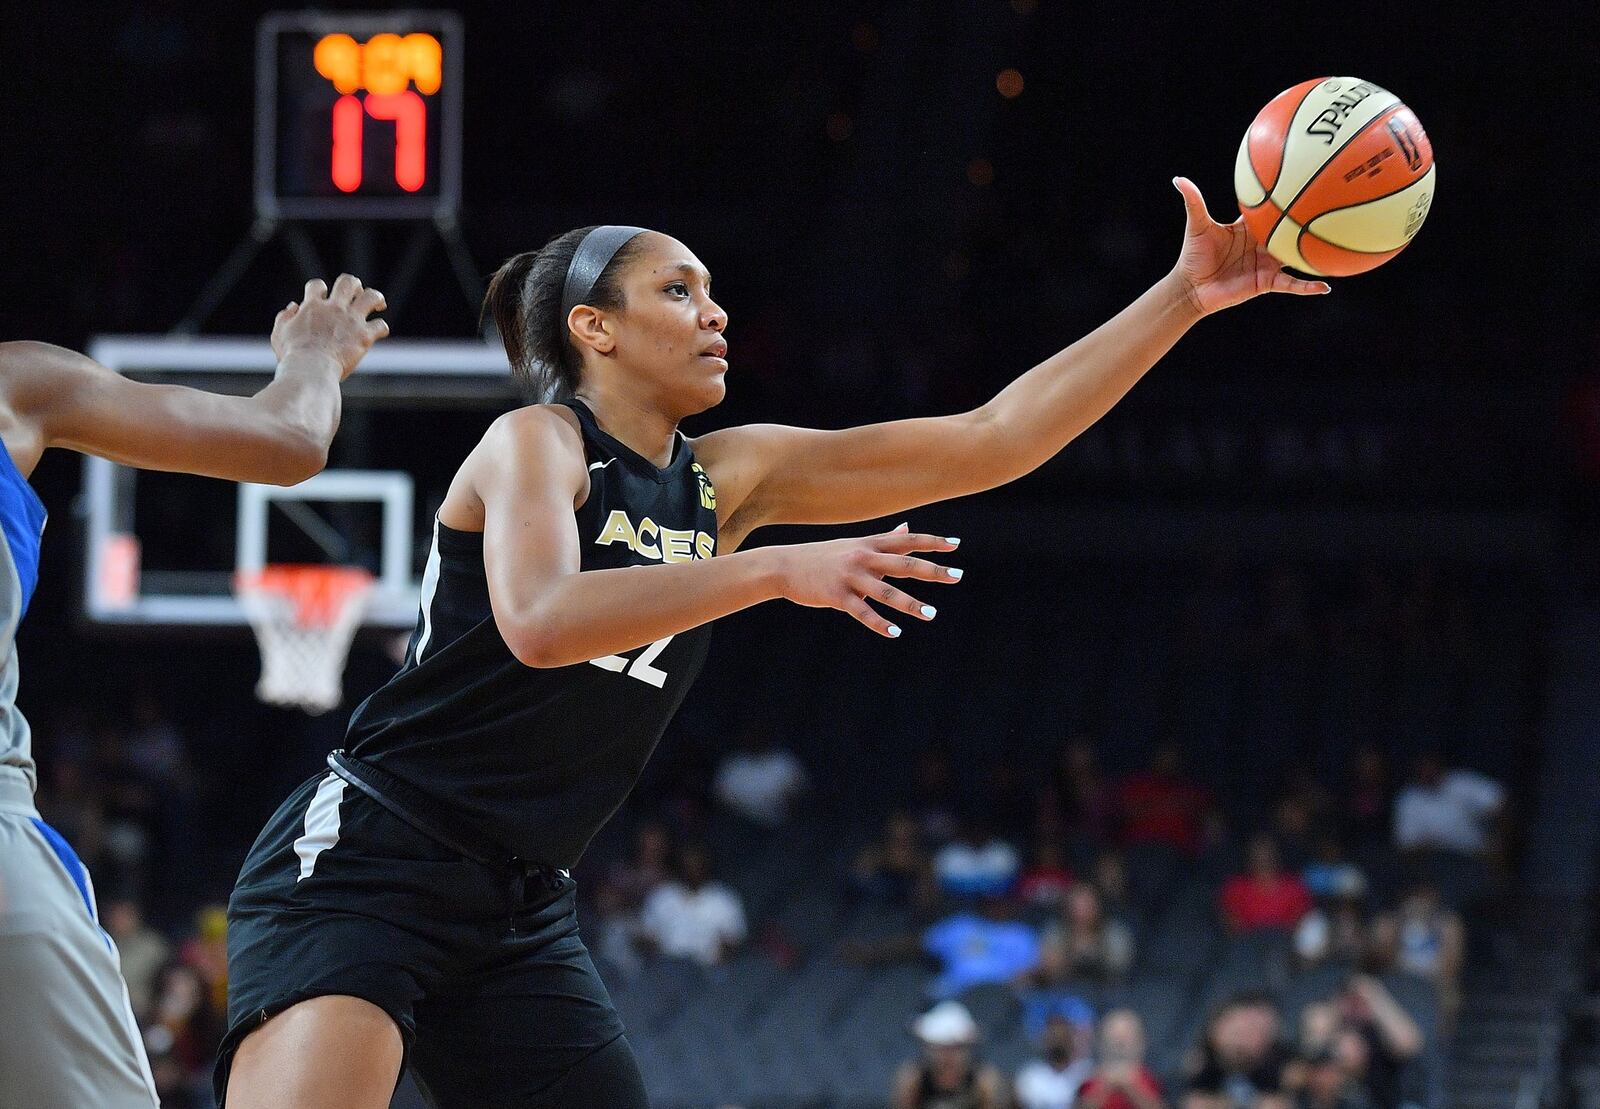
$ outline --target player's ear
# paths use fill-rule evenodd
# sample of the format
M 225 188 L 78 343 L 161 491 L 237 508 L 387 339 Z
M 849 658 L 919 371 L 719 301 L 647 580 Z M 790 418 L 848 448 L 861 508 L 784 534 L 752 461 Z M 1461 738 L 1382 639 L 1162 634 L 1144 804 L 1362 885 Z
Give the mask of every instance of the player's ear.
M 568 324 L 575 342 L 589 347 L 599 353 L 609 353 L 613 348 L 615 341 L 603 313 L 591 306 L 579 304 L 573 307 L 568 316 Z

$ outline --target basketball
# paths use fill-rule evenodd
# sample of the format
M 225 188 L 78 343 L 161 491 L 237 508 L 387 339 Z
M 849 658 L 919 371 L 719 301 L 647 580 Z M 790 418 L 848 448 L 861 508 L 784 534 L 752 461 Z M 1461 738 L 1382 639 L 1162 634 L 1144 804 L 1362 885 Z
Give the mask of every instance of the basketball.
M 1414 113 L 1389 91 L 1353 76 L 1310 79 L 1279 94 L 1258 113 L 1238 149 L 1234 184 L 1244 220 L 1258 242 L 1285 265 L 1314 276 L 1347 276 L 1373 269 L 1394 257 L 1412 240 L 1426 218 L 1436 186 L 1432 145 Z

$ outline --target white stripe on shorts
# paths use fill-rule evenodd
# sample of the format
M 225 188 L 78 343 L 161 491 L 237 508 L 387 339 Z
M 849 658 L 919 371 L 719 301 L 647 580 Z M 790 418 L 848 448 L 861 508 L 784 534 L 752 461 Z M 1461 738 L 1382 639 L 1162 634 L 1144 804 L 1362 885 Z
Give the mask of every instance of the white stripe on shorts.
M 300 860 L 299 878 L 303 880 L 311 875 L 319 854 L 336 844 L 339 838 L 340 821 L 339 808 L 347 783 L 335 773 L 330 772 L 319 785 L 306 811 L 304 819 L 304 833 L 294 842 L 294 850 Z

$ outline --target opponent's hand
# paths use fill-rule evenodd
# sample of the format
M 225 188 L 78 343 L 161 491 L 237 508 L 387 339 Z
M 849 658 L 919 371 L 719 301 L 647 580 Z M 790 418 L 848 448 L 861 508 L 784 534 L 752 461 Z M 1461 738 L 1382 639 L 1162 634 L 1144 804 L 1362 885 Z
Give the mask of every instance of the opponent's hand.
M 292 354 L 326 355 L 339 364 L 341 381 L 353 373 L 362 358 L 375 342 L 390 334 L 387 321 L 367 318 L 372 313 L 387 307 L 383 293 L 363 286 L 359 279 L 345 272 L 339 276 L 331 289 L 320 279 L 307 281 L 302 302 L 291 302 L 276 316 L 271 336 L 272 348 L 280 363 Z
M 872 601 L 924 621 L 934 618 L 935 609 L 888 583 L 887 578 L 911 578 L 951 585 L 960 580 L 963 572 L 912 556 L 915 551 L 954 551 L 960 541 L 912 533 L 904 523 L 891 533 L 775 548 L 783 560 L 781 567 L 782 596 L 806 607 L 832 608 L 844 612 L 879 634 L 893 639 L 900 635 L 900 627 L 884 617 L 867 602 Z
M 1302 295 L 1326 294 L 1331 288 L 1326 282 L 1295 278 L 1255 240 L 1242 217 L 1224 226 L 1210 218 L 1201 194 L 1192 181 L 1180 177 L 1173 180 L 1186 206 L 1186 227 L 1184 243 L 1174 274 L 1183 284 L 1197 312 L 1207 315 L 1262 294 L 1272 292 Z

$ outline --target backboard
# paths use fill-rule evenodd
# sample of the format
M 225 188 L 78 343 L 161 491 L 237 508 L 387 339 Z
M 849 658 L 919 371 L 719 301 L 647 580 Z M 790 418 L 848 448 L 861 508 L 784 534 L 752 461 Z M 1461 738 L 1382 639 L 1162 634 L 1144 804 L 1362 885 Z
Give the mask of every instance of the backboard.
M 83 612 L 89 620 L 108 627 L 134 630 L 247 627 L 248 621 L 232 590 L 236 576 L 271 562 L 323 562 L 364 566 L 378 579 L 363 621 L 367 627 L 399 629 L 414 625 L 432 519 L 456 468 L 495 416 L 522 402 L 501 348 L 481 341 L 390 340 L 375 347 L 344 387 L 344 416 L 326 471 L 297 486 L 285 488 L 132 470 L 103 459 L 86 456 L 82 503 L 84 551 Z M 87 353 L 101 363 L 136 380 L 172 383 L 237 394 L 253 393 L 269 382 L 277 362 L 265 338 L 102 336 L 93 339 Z

